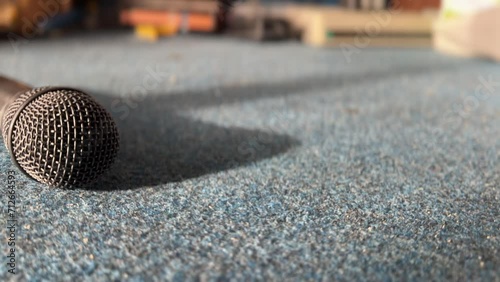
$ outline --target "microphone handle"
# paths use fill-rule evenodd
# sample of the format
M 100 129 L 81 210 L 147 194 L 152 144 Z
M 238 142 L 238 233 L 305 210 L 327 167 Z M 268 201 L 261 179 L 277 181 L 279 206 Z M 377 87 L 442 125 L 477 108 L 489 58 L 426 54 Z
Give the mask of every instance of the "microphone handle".
M 1 129 L 4 112 L 5 112 L 7 108 L 19 92 L 23 92 L 23 93 L 32 89 L 30 86 L 20 82 L 1 76 L 0 77 L 0 129 Z

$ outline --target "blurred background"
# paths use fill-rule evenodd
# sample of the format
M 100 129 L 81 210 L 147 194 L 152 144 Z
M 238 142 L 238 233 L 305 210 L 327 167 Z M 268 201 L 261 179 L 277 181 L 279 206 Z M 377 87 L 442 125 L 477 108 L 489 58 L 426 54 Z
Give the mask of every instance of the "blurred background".
M 142 281 L 147 274 L 175 281 L 302 281 L 500 281 L 500 95 L 500 12 L 498 0 L 298 0 L 294 1 L 172 0 L 0 0 L 0 74 L 37 86 L 54 85 L 70 86 L 89 93 L 112 113 L 120 132 L 120 153 L 112 170 L 87 190 L 53 190 L 16 174 L 16 192 L 23 205 L 19 223 L 22 228 L 20 276 L 13 281 L 81 280 L 81 276 L 91 276 L 90 281 Z M 0 173 L 13 166 L 7 150 L 0 145 Z
M 93 31 L 126 28 L 133 30 L 138 39 L 154 42 L 164 37 L 170 37 L 190 33 L 224 34 L 256 41 L 285 40 L 298 40 L 308 45 L 319 47 L 352 47 L 363 48 L 371 46 L 382 47 L 434 47 L 441 51 L 464 56 L 484 56 L 498 59 L 499 42 L 497 28 L 499 19 L 498 1 L 492 0 L 469 1 L 459 0 L 301 0 L 292 1 L 266 0 L 111 0 L 107 1 L 91 0 L 0 0 L 0 30 L 5 38 L 10 31 L 24 38 L 39 36 L 62 36 L 66 33 L 81 30 Z

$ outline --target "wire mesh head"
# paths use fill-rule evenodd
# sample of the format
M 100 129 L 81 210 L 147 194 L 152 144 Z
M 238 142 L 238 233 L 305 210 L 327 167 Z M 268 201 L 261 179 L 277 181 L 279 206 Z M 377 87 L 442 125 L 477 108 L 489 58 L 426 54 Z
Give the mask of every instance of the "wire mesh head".
M 57 187 L 71 187 L 84 185 L 93 181 L 110 167 L 116 157 L 118 149 L 118 133 L 114 122 L 109 114 L 87 94 L 73 89 L 51 88 L 38 88 L 22 94 L 9 106 L 3 119 L 3 136 L 5 143 L 13 158 L 15 163 L 30 176 L 40 182 Z

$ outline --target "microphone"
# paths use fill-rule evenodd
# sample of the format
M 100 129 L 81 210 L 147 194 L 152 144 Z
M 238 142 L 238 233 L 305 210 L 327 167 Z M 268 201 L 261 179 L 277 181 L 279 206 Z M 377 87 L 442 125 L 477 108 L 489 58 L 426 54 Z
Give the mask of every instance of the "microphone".
M 48 87 L 32 88 L 22 83 L 5 78 L 0 76 L 0 126 L 4 142 L 13 162 L 21 171 L 37 181 L 50 186 L 63 188 L 80 187 L 92 182 L 109 169 L 117 156 L 119 145 L 119 137 L 116 125 L 110 114 L 89 95 L 76 89 L 61 87 Z

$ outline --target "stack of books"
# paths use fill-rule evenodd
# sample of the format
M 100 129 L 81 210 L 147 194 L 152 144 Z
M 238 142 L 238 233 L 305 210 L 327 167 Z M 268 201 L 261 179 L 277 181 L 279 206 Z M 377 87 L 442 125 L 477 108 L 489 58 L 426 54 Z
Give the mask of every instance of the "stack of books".
M 220 8 L 220 1 L 214 0 L 169 0 L 165 1 L 159 0 L 125 0 L 123 4 L 123 9 L 120 16 L 122 24 L 135 27 L 136 34 L 139 38 L 154 41 L 163 36 L 169 36 L 174 35 L 180 32 L 214 32 L 217 27 L 218 12 Z

